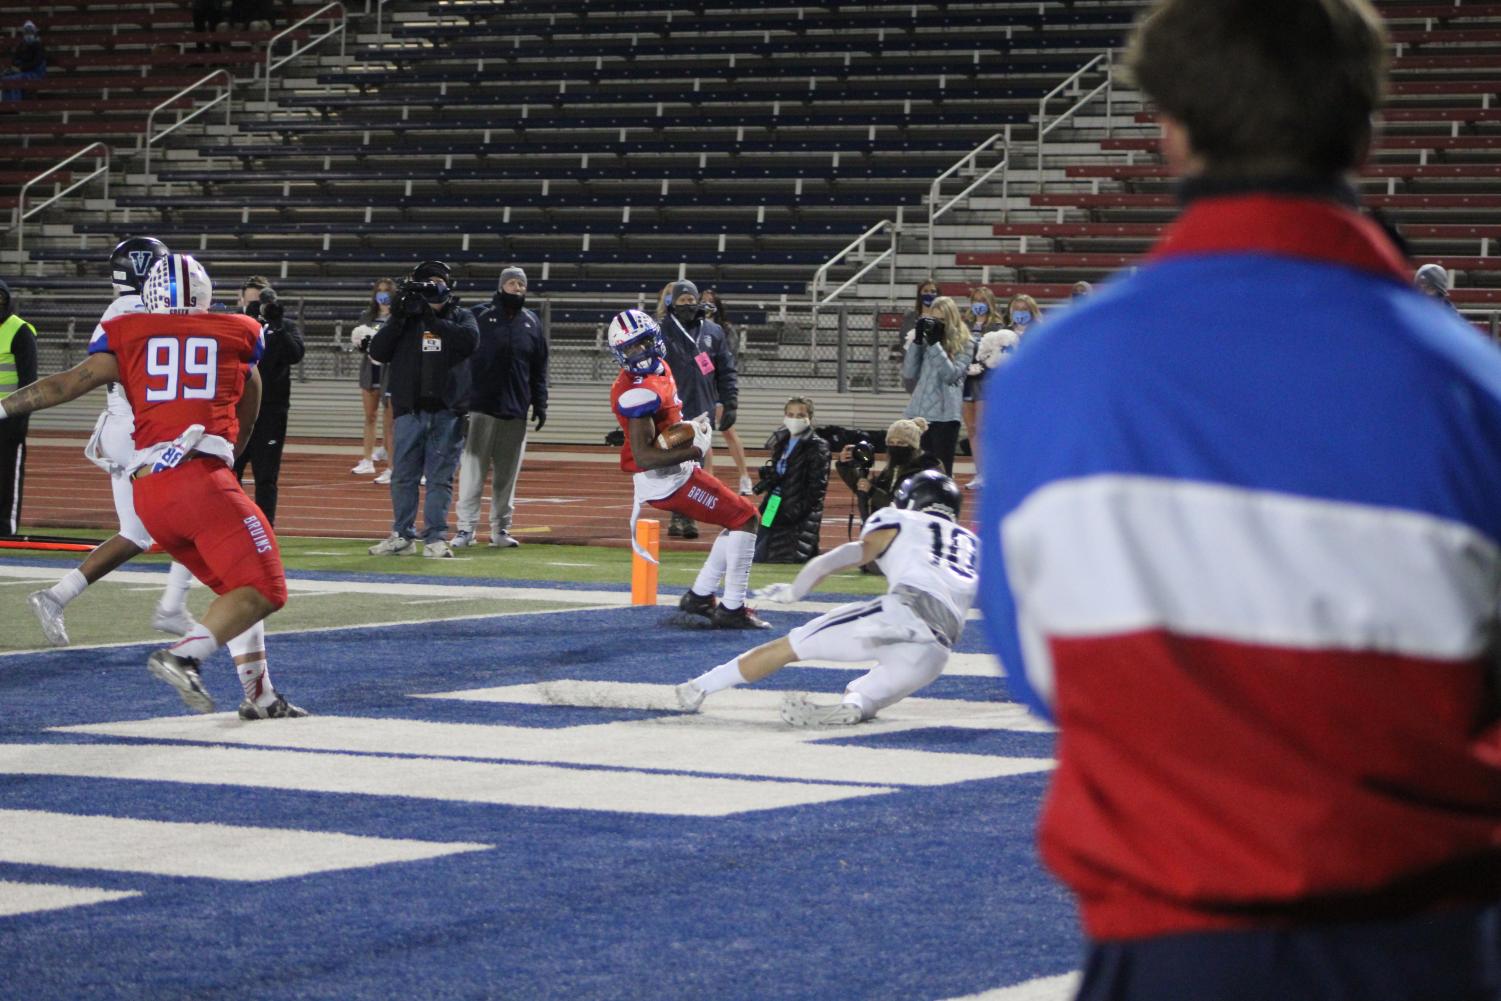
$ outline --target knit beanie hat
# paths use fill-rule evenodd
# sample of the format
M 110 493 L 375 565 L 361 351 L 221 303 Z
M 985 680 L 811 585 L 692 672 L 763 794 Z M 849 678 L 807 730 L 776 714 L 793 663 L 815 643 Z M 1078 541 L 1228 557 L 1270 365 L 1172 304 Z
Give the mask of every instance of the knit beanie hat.
M 686 279 L 682 279 L 674 283 L 669 293 L 668 304 L 675 303 L 680 296 L 684 294 L 691 294 L 697 299 L 699 295 L 697 287 L 693 282 Z
M 893 445 L 919 448 L 921 436 L 928 429 L 928 423 L 924 418 L 919 417 L 910 419 L 900 419 L 891 424 L 887 431 L 886 442 L 888 449 Z
M 512 278 L 519 279 L 525 288 L 528 284 L 526 274 L 522 268 L 515 266 L 509 266 L 502 271 L 498 283 L 498 289 L 503 291 L 505 283 Z

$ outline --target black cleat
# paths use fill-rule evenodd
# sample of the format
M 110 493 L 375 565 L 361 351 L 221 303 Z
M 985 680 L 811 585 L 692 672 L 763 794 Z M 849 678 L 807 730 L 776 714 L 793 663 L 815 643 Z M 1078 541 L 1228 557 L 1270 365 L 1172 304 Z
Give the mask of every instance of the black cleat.
M 713 620 L 718 606 L 715 595 L 699 595 L 691 589 L 680 598 L 678 607 L 680 611 L 690 614 L 697 615 Z
M 180 657 L 164 649 L 156 651 L 150 655 L 147 666 L 150 673 L 175 688 L 185 704 L 195 712 L 203 714 L 214 712 L 214 703 L 203 684 L 199 671 L 199 662 L 191 658 Z
M 735 609 L 729 609 L 721 605 L 715 609 L 712 619 L 715 628 L 748 630 L 753 629 L 771 629 L 771 624 L 759 618 L 747 604 Z
M 267 706 L 259 706 L 248 700 L 242 701 L 237 713 L 242 720 L 252 721 L 262 719 L 287 718 L 302 718 L 310 715 L 307 711 L 288 702 L 279 692 L 274 702 Z

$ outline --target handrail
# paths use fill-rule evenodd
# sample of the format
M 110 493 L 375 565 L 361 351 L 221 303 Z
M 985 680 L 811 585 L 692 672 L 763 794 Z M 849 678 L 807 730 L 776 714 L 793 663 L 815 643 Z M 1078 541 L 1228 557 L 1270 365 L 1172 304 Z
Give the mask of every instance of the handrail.
M 180 127 L 221 102 L 225 102 L 225 125 L 227 130 L 231 123 L 233 76 L 229 71 L 221 69 L 212 72 L 158 104 L 148 114 L 142 145 L 144 152 L 143 174 L 150 175 L 151 147 L 156 141 L 165 137 Z M 153 122 L 157 113 L 167 108 L 179 99 L 220 76 L 224 77 L 223 91 L 211 101 L 181 118 L 158 134 L 152 135 Z
M 811 284 L 810 351 L 815 359 L 813 369 L 817 375 L 816 352 L 818 337 L 819 311 L 858 282 L 864 276 L 889 258 L 891 288 L 894 295 L 896 268 L 900 226 L 888 219 L 884 219 L 873 226 L 828 260 L 817 271 Z M 852 252 L 864 254 L 866 241 L 879 233 L 883 229 L 889 229 L 891 237 L 891 245 L 822 300 L 818 296 L 830 269 Z
M 24 226 L 25 220 L 68 194 L 102 174 L 104 178 L 104 197 L 108 198 L 110 148 L 103 142 L 93 142 L 29 180 L 21 189 L 16 211 L 17 253 L 24 251 Z M 28 211 L 25 206 L 27 192 L 35 184 L 66 166 L 73 161 L 89 154 L 96 149 L 102 151 L 93 154 L 97 163 L 102 156 L 103 166 L 98 166 L 87 176 L 75 182 L 65 189 Z
M 1002 132 L 990 137 L 937 177 L 930 186 L 928 203 L 927 244 L 928 272 L 932 274 L 935 264 L 934 244 L 936 220 L 969 196 L 975 189 L 986 182 L 998 171 L 1002 171 L 1002 197 L 1004 205 L 1009 184 L 1009 169 L 1011 125 L 1006 125 Z M 997 143 L 1002 143 L 1002 156 L 1001 161 L 981 175 L 958 194 L 942 205 L 938 206 L 941 185 L 944 180 L 969 165 L 972 169 L 979 155 Z
M 382 32 L 383 14 L 383 8 L 391 0 L 366 0 L 365 10 L 363 12 L 363 16 L 368 16 L 371 12 L 373 3 L 376 16 L 376 25 L 375 30 L 378 35 Z
M 1037 184 L 1039 193 L 1044 190 L 1044 145 L 1047 134 L 1076 113 L 1103 91 L 1106 96 L 1106 125 L 1107 135 L 1113 131 L 1111 122 L 1113 111 L 1113 50 L 1108 50 L 1094 57 L 1072 74 L 1040 100 L 1037 123 Z M 1105 80 L 1046 125 L 1046 107 L 1048 102 L 1099 64 L 1104 60 Z
M 344 4 L 334 0 L 281 31 L 268 42 L 266 52 L 265 81 L 265 102 L 270 103 L 271 75 L 278 68 L 337 33 L 340 37 L 340 56 L 344 56 L 349 14 Z M 338 24 L 322 35 L 311 39 L 299 48 L 294 41 L 292 51 L 279 60 L 273 61 L 274 47 L 281 39 L 311 21 L 318 20 L 327 12 L 336 6 L 339 10 Z
M 894 243 L 895 227 L 891 220 L 883 219 L 834 255 L 816 271 L 811 286 L 811 296 L 815 308 L 830 301 L 851 283 L 847 282 L 820 303 L 818 293 L 827 277 L 828 271 L 847 255 L 856 251 L 863 254 L 866 241 L 884 229 L 892 228 Z M 860 272 L 862 276 L 870 268 L 868 267 Z

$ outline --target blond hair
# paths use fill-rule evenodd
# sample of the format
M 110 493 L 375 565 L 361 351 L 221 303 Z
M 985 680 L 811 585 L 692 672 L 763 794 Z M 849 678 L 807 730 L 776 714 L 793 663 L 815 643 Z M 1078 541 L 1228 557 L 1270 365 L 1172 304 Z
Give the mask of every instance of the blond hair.
M 934 301 L 932 308 L 935 315 L 945 325 L 942 345 L 945 352 L 951 359 L 957 356 L 967 346 L 971 336 L 969 326 L 960 313 L 954 298 L 943 296 Z

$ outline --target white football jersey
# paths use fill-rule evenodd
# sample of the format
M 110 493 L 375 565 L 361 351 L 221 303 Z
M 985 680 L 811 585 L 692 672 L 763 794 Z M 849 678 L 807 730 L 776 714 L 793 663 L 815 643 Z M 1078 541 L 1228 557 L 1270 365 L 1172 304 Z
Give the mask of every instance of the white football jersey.
M 146 307 L 140 295 L 127 293 L 114 299 L 104 313 L 91 336 L 91 344 L 105 337 L 104 323 L 119 316 L 131 313 L 146 312 Z M 133 422 L 134 416 L 130 405 L 119 383 L 110 383 L 107 392 L 106 411 L 112 415 L 129 419 Z
M 978 562 L 979 544 L 975 535 L 947 518 L 925 512 L 900 509 L 888 506 L 876 511 L 862 526 L 862 539 L 869 533 L 894 528 L 899 532 L 876 562 L 888 580 L 889 589 L 905 586 L 933 595 L 952 611 L 958 622 L 962 623 L 975 599 L 978 583 Z

